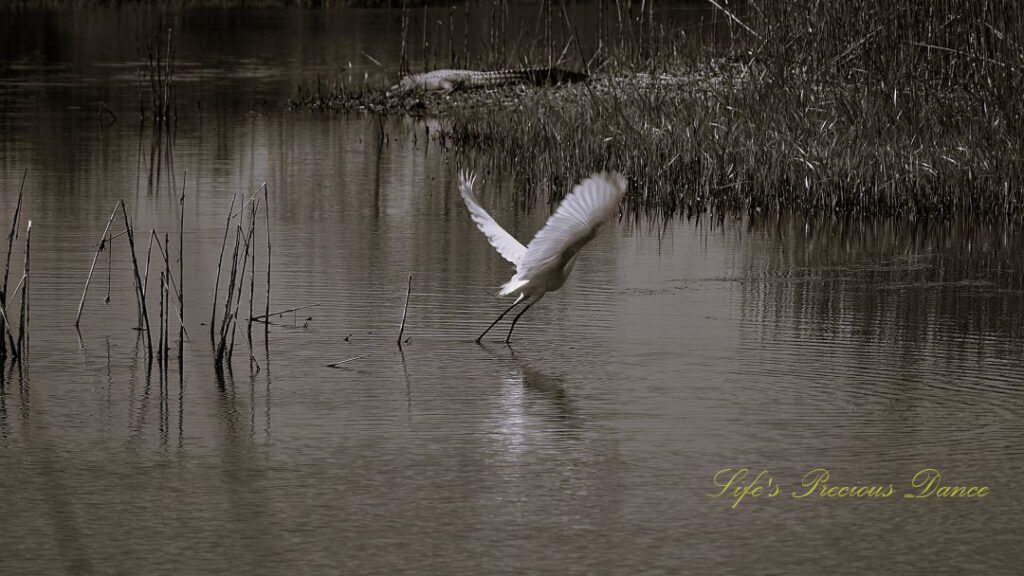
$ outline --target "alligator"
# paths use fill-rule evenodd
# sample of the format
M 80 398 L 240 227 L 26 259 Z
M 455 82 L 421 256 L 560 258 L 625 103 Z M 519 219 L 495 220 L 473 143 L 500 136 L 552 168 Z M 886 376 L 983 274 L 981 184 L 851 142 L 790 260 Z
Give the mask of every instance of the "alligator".
M 514 84 L 529 84 L 538 86 L 585 81 L 590 77 L 585 73 L 555 68 L 532 68 L 513 70 L 484 71 L 445 69 L 405 76 L 398 85 L 392 86 L 391 91 L 399 90 L 404 91 L 416 90 L 427 91 L 441 91 L 450 92 L 457 89 L 463 89 L 500 86 Z

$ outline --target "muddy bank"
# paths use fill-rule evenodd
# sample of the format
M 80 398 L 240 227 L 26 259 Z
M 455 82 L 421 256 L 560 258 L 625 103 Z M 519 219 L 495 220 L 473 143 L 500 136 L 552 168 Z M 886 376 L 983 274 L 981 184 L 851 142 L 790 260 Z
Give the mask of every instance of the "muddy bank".
M 485 88 L 460 89 L 449 91 L 402 90 L 393 85 L 353 85 L 340 82 L 320 82 L 307 86 L 300 86 L 287 103 L 288 108 L 294 111 L 364 112 L 368 113 L 444 117 L 470 110 L 508 111 L 533 98 L 549 98 L 563 101 L 567 105 L 585 105 L 591 96 L 612 94 L 627 91 L 637 92 L 654 88 L 674 87 L 685 90 L 709 90 L 721 88 L 725 82 L 731 82 L 731 76 L 723 73 L 724 63 L 715 63 L 698 72 L 684 71 L 652 73 L 597 74 L 585 82 L 540 86 L 517 84 Z

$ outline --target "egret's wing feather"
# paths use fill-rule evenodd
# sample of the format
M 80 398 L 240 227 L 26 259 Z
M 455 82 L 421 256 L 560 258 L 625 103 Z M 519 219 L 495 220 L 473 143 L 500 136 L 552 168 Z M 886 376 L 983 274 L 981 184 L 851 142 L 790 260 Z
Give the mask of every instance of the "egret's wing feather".
M 507 232 L 491 217 L 477 201 L 473 191 L 476 176 L 464 171 L 459 174 L 459 190 L 474 222 L 487 238 L 492 246 L 508 261 L 518 266 L 527 248 Z
M 517 266 L 517 276 L 525 274 L 554 260 L 562 258 L 568 259 L 593 237 L 597 227 L 614 215 L 626 189 L 626 182 L 622 174 L 614 173 L 593 174 L 575 187 L 528 245 Z

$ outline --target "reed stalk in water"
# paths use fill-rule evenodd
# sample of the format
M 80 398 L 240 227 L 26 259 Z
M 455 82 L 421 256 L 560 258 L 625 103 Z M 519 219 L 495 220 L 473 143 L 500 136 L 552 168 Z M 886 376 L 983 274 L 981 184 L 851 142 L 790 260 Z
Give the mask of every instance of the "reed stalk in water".
M 213 299 L 213 303 L 211 315 L 210 328 L 211 343 L 216 343 L 215 336 L 216 314 L 221 273 L 226 243 L 229 232 L 236 199 L 236 195 L 232 193 L 232 197 L 227 216 L 220 254 L 218 262 Z
M 401 348 L 402 341 L 402 337 L 404 333 L 411 291 L 411 287 L 413 275 L 409 273 L 407 288 L 407 292 L 400 330 L 397 340 L 398 347 Z
M 267 244 L 267 264 L 265 314 L 268 320 L 264 327 L 265 344 L 267 342 L 267 338 L 269 331 L 269 324 L 271 293 L 271 254 L 272 250 L 269 214 L 269 199 L 267 186 L 264 184 L 264 209 Z
M 8 315 L 4 306 L 0 303 L 0 320 L 2 320 L 4 332 L 6 333 L 10 342 L 11 350 L 10 354 L 16 361 L 19 357 L 19 353 L 17 345 L 17 341 L 11 330 L 11 324 Z M 0 333 L 0 341 L 3 341 L 3 335 Z M 4 348 L 6 349 L 6 344 L 4 344 Z
M 19 190 L 18 199 L 10 230 L 8 237 L 8 248 L 4 273 L 2 293 L 0 291 L 0 307 L 6 308 L 7 303 L 9 299 L 8 283 L 10 266 L 10 261 L 13 250 L 13 242 L 16 237 L 22 204 L 24 188 L 27 177 L 27 169 L 23 171 L 23 176 Z M 6 345 L 3 340 L 2 335 L 0 335 L 0 359 L 6 356 Z M 6 332 L 10 333 L 9 323 L 5 312 L 1 321 Z M 12 350 L 12 354 L 17 355 L 17 352 L 13 338 L 11 342 Z
M 171 269 L 169 259 L 165 258 L 164 280 L 161 287 L 162 294 L 165 304 L 163 323 L 164 329 L 163 340 L 164 344 L 163 353 L 165 371 L 167 366 L 169 351 L 169 311 L 171 307 L 169 286 L 171 277 Z M 169 238 L 167 233 L 165 233 L 164 242 L 164 252 L 169 254 Z
M 306 305 L 275 311 L 272 313 L 268 312 L 264 315 L 257 316 L 252 318 L 252 321 L 261 322 L 268 321 L 271 316 L 280 316 L 286 313 L 307 309 L 319 306 L 321 304 L 317 303 L 315 304 Z
M 217 365 L 223 362 L 227 349 L 226 345 L 227 339 L 227 332 L 231 318 L 235 279 L 236 279 L 241 230 L 240 226 L 236 226 L 234 246 L 231 261 L 231 269 L 228 283 L 226 289 L 226 293 L 224 307 L 224 315 L 221 321 L 218 339 L 216 343 L 216 352 L 215 357 Z
M 236 227 L 235 243 L 231 260 L 231 271 L 227 285 L 224 306 L 224 316 L 220 322 L 219 338 L 214 342 L 215 350 L 215 362 L 219 364 L 232 358 L 235 332 L 238 328 L 238 313 L 243 300 L 246 272 L 249 271 L 249 311 L 246 329 L 242 332 L 244 337 L 251 348 L 251 323 L 254 318 L 253 312 L 255 285 L 255 238 L 256 222 L 261 200 L 257 193 L 244 203 L 241 213 L 250 200 L 254 202 L 249 209 L 248 221 L 243 217 Z M 269 269 L 268 271 L 268 298 L 269 296 Z M 218 268 L 223 264 L 219 261 Z M 244 334 L 250 334 L 248 339 Z
M 81 317 L 88 290 L 100 252 L 105 249 L 109 249 L 107 236 L 109 231 L 110 226 L 123 200 L 119 200 L 116 204 L 107 222 L 92 262 L 85 284 L 78 308 L 75 323 L 75 328 L 79 327 Z M 5 276 L 5 286 L 6 284 L 6 274 Z
M 183 353 L 183 344 L 185 337 L 184 308 L 184 283 L 183 260 L 183 248 L 185 240 L 184 232 L 185 188 L 185 184 L 187 176 L 187 171 L 183 174 L 182 190 L 179 203 L 180 214 L 179 225 L 179 245 L 178 264 L 179 264 L 178 287 L 177 291 L 178 297 L 179 338 L 178 345 L 178 354 L 180 359 Z
M 247 341 L 250 345 L 250 357 L 252 354 L 251 343 L 252 335 L 252 323 L 254 300 L 256 265 L 255 255 L 257 253 L 254 245 L 250 251 L 250 261 L 249 266 L 250 270 L 249 285 L 249 312 L 247 316 L 246 332 L 247 334 Z M 253 204 L 250 220 L 253 232 L 255 228 L 255 221 L 257 214 L 258 202 Z M 253 233 L 251 241 L 255 241 L 255 234 Z
M 162 242 L 155 230 L 152 230 L 150 237 L 150 252 L 152 247 L 154 240 L 161 258 L 164 260 L 164 269 L 165 277 L 164 281 L 168 283 L 170 289 L 174 291 L 174 295 L 180 302 L 181 298 L 181 291 L 179 287 L 179 281 L 176 281 L 170 266 L 169 240 L 165 232 L 165 238 Z M 180 307 L 175 309 L 179 322 L 179 326 L 181 334 L 186 340 L 189 339 L 189 335 L 184 325 L 183 315 L 179 313 Z M 146 274 L 148 279 L 149 262 L 147 253 L 147 269 Z M 148 280 L 144 278 L 144 285 L 148 285 Z
M 158 328 L 158 340 L 157 355 L 158 363 L 162 368 L 164 361 L 164 357 L 163 352 L 165 347 L 164 342 L 165 332 L 164 328 L 165 316 L 164 312 L 165 308 L 165 273 L 161 269 L 158 290 L 159 299 L 158 302 L 158 317 L 159 321 Z
M 30 289 L 30 256 L 31 240 L 32 220 L 28 220 L 26 231 L 26 239 L 24 259 L 24 263 L 23 286 L 21 296 L 21 310 L 18 339 L 18 354 L 19 358 L 24 358 L 28 351 L 28 347 L 29 340 L 28 329 L 30 318 L 30 301 L 29 297 Z
M 153 359 L 153 351 L 149 317 L 147 309 L 144 288 L 139 270 L 135 246 L 134 232 L 126 212 L 124 201 L 121 199 L 120 206 L 129 242 L 135 280 L 137 299 L 145 329 L 148 358 Z
M 168 29 L 166 36 L 166 49 L 162 56 L 160 47 L 155 40 L 151 40 L 147 46 L 146 76 L 149 82 L 152 115 L 157 124 L 161 124 L 172 119 L 172 107 L 176 108 L 173 79 L 174 67 L 174 52 L 173 29 Z M 144 107 L 141 102 L 142 90 L 140 85 L 140 114 L 144 115 Z

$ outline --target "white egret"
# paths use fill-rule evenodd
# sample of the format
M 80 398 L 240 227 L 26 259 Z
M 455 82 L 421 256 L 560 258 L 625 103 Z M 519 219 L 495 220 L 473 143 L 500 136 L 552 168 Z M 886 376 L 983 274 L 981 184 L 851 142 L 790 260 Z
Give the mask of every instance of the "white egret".
M 575 186 L 544 226 L 525 247 L 497 223 L 479 204 L 473 191 L 476 176 L 463 170 L 459 175 L 459 189 L 473 220 L 499 254 L 517 267 L 515 274 L 498 292 L 502 296 L 518 294 L 517 299 L 475 340 L 476 344 L 514 307 L 524 301 L 526 305 L 514 318 L 504 343 L 509 342 L 513 330 L 520 317 L 549 291 L 555 291 L 561 287 L 572 270 L 581 248 L 594 237 L 599 226 L 614 215 L 626 189 L 626 179 L 617 172 L 595 173 Z

